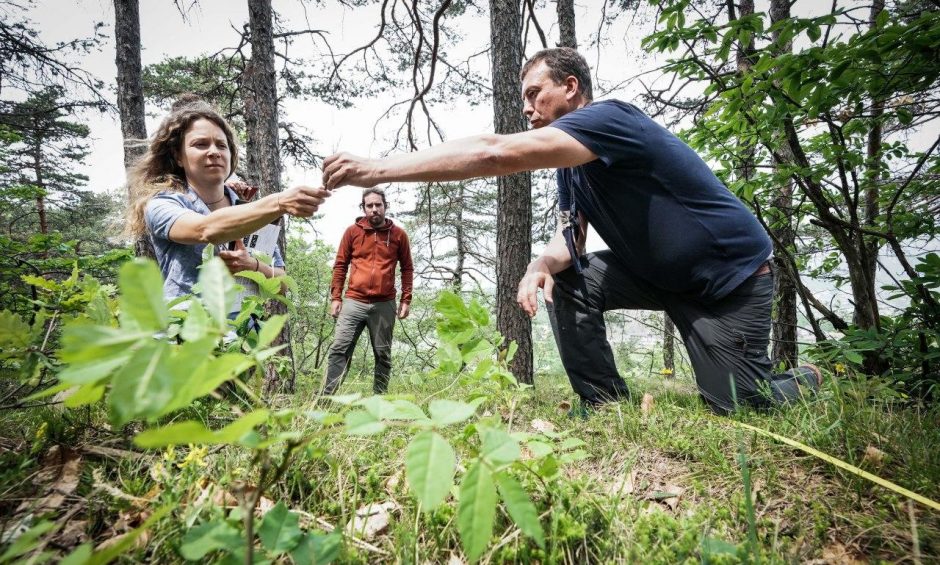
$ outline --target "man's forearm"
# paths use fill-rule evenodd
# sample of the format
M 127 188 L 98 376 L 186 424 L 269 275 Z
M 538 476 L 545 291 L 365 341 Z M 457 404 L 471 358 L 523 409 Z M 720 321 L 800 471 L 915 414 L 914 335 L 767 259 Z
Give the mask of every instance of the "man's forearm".
M 501 176 L 525 170 L 525 165 L 521 163 L 512 166 L 512 160 L 500 151 L 501 136 L 490 134 L 484 134 L 442 143 L 421 151 L 394 155 L 380 160 L 376 163 L 375 182 L 380 183 L 400 181 L 454 181 L 486 176 Z
M 530 263 L 528 270 L 534 270 L 543 264 L 550 274 L 555 274 L 564 270 L 571 266 L 571 258 L 570 253 L 565 243 L 563 236 L 559 230 L 552 238 L 539 257 Z

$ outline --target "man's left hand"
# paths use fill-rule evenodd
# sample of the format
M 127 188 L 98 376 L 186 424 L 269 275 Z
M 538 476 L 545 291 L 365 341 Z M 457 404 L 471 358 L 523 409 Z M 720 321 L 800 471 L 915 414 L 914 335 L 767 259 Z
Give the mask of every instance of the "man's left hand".
M 323 165 L 323 184 L 326 189 L 332 190 L 339 187 L 349 185 L 367 188 L 377 185 L 374 173 L 374 160 L 361 157 L 344 152 L 335 154 L 325 159 Z
M 407 318 L 410 312 L 410 303 L 400 302 L 397 314 L 398 319 L 403 319 Z

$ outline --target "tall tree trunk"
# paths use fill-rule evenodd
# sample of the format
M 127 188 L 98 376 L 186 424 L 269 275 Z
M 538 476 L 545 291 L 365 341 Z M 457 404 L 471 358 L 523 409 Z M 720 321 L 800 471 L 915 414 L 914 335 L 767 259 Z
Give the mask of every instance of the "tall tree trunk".
M 670 377 L 674 374 L 675 364 L 674 360 L 675 356 L 675 334 L 674 323 L 666 312 L 663 312 L 664 327 L 663 342 L 663 360 L 664 368 L 669 370 Z
M 531 179 L 528 172 L 498 178 L 497 211 L 497 293 L 496 300 L 498 329 L 506 339 L 516 341 L 518 349 L 510 367 L 517 380 L 526 383 L 533 383 L 533 367 L 531 337 L 531 323 L 527 315 L 516 304 L 517 285 L 523 276 L 531 257 Z M 522 113 L 520 71 L 522 60 L 521 23 L 520 4 L 513 0 L 490 0 L 492 69 L 493 81 L 494 123 L 496 134 L 507 134 L 525 131 L 526 124 Z
M 774 302 L 775 314 L 772 326 L 772 346 L 771 359 L 775 366 L 782 365 L 788 368 L 796 367 L 798 360 L 797 333 L 798 317 L 797 286 L 791 275 L 786 262 L 789 253 L 795 252 L 796 243 L 793 225 L 793 197 L 794 187 L 790 178 L 782 185 L 773 201 L 773 208 L 778 216 L 769 224 L 774 236 L 775 276 Z M 771 0 L 770 15 L 772 24 L 790 18 L 790 0 Z M 792 155 L 787 144 L 781 143 L 781 154 L 785 162 L 792 162 Z M 778 55 L 791 51 L 791 42 L 778 47 Z M 779 37 L 779 31 L 775 31 L 772 36 L 775 42 Z
M 464 183 L 458 183 L 458 192 L 457 215 L 455 220 L 456 252 L 456 262 L 452 283 L 454 291 L 458 293 L 462 290 L 463 275 L 466 258 L 466 248 L 467 244 L 464 230 L 463 219 L 463 213 L 465 202 L 465 197 L 466 191 Z
M 574 4 L 573 0 L 556 0 L 556 4 L 557 18 L 559 30 L 559 38 L 558 47 L 569 47 L 577 50 L 577 43 L 575 29 L 575 21 Z
M 127 169 L 145 150 L 144 141 L 147 137 L 145 118 L 145 110 L 141 72 L 141 48 L 139 6 L 138 0 L 114 0 L 115 20 L 115 35 L 117 78 L 117 99 L 124 145 L 124 164 Z M 134 244 L 136 256 L 156 258 L 150 238 L 146 235 L 137 239 Z
M 45 188 L 42 165 L 42 151 L 43 137 L 39 136 L 36 140 L 35 146 L 32 148 L 34 183 L 37 188 L 44 192 Z M 39 222 L 40 233 L 44 235 L 48 233 L 44 194 L 41 194 L 36 197 L 37 211 Z M 40 135 L 38 131 L 36 135 Z
M 247 134 L 245 175 L 249 183 L 259 187 L 260 196 L 264 196 L 281 191 L 281 164 L 279 154 L 276 74 L 274 64 L 273 12 L 270 0 L 248 0 L 251 57 L 245 68 L 242 78 L 246 130 Z M 293 392 L 295 379 L 292 350 L 290 346 L 290 324 L 285 324 L 284 329 L 272 345 L 287 345 L 283 352 L 291 361 L 291 372 L 285 383 L 272 363 L 265 368 L 264 389 L 267 393 L 278 391 Z M 287 310 L 283 304 L 276 302 L 268 306 L 268 315 L 285 314 Z M 283 228 L 279 238 L 279 245 L 286 262 L 286 237 Z
M 880 190 L 883 154 L 883 129 L 881 121 L 884 113 L 885 103 L 884 99 L 877 96 L 872 100 L 871 123 L 867 141 L 867 158 L 864 177 L 865 186 L 864 203 L 864 227 L 878 229 L 877 223 L 880 213 L 879 194 Z M 878 238 L 857 234 L 862 255 L 864 274 L 865 294 L 871 298 L 868 316 L 876 327 L 880 326 L 876 295 L 877 256 L 882 242 Z M 865 360 L 866 372 L 877 374 L 882 372 L 888 367 L 876 354 L 867 354 Z M 877 16 L 885 9 L 885 0 L 874 0 L 870 10 L 869 26 L 875 29 Z

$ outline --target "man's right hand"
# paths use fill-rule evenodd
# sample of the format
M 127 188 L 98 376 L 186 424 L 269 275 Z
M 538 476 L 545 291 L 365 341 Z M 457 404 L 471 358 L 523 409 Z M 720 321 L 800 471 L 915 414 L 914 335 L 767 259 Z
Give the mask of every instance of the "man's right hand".
M 342 309 L 342 300 L 332 300 L 330 314 L 335 320 L 339 316 Z
M 293 216 L 308 217 L 314 214 L 322 203 L 331 195 L 330 191 L 324 188 L 314 188 L 306 186 L 297 186 L 282 192 L 277 195 L 278 206 L 280 211 Z
M 554 284 L 554 280 L 549 270 L 544 261 L 536 259 L 529 267 L 526 274 L 521 280 L 518 286 L 517 301 L 519 305 L 530 317 L 534 317 L 538 308 L 538 289 L 541 287 L 545 301 L 552 304 L 552 293 Z

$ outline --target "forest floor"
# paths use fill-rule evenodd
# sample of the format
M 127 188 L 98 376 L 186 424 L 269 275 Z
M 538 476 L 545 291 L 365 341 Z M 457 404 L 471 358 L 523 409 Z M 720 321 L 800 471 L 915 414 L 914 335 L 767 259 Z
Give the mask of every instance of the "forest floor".
M 630 378 L 633 400 L 604 408 L 583 419 L 566 416 L 572 394 L 564 376 L 540 376 L 536 388 L 482 404 L 481 417 L 512 432 L 553 432 L 572 439 L 579 452 L 550 478 L 520 478 L 537 506 L 545 533 L 544 549 L 522 536 L 503 510 L 497 513 L 494 534 L 481 562 L 603 563 L 748 562 L 861 563 L 865 562 L 940 563 L 940 513 L 817 457 L 741 426 L 745 424 L 801 442 L 935 501 L 940 499 L 940 407 L 925 409 L 904 402 L 874 380 L 829 379 L 817 397 L 782 410 L 723 418 L 712 415 L 698 398 L 689 378 Z M 230 446 L 140 452 L 129 440 L 134 429 L 111 430 L 102 409 L 48 407 L 0 415 L 0 564 L 15 537 L 44 518 L 50 523 L 31 555 L 56 561 L 84 542 L 102 548 L 138 526 L 159 507 L 171 504 L 172 511 L 155 523 L 118 559 L 128 562 L 184 562 L 180 549 L 187 532 L 207 516 L 234 504 L 233 489 L 250 481 L 246 450 Z M 420 512 L 403 476 L 407 430 L 395 428 L 380 436 L 321 435 L 260 500 L 259 513 L 282 501 L 301 516 L 301 527 L 324 530 L 346 525 L 370 503 L 373 517 L 343 537 L 335 562 L 464 563 L 452 499 L 432 512 Z M 441 392 L 440 382 L 430 379 L 416 385 L 403 378 L 392 381 L 391 395 L 422 401 Z M 309 386 L 276 401 L 285 406 L 308 409 Z M 469 432 L 456 425 L 448 438 L 462 455 Z M 345 384 L 343 393 L 371 389 L 371 379 L 355 378 Z M 207 423 L 226 419 L 207 402 L 200 415 Z M 443 393 L 457 399 L 466 392 L 456 384 Z M 198 560 L 214 563 L 225 555 L 217 550 Z

